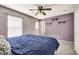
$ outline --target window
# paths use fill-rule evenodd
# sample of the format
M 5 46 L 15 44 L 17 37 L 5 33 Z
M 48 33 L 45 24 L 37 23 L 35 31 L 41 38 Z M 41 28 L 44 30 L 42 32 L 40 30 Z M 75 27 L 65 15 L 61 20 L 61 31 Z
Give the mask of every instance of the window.
M 12 37 L 22 35 L 22 18 L 13 16 L 12 15 L 8 15 L 8 37 Z

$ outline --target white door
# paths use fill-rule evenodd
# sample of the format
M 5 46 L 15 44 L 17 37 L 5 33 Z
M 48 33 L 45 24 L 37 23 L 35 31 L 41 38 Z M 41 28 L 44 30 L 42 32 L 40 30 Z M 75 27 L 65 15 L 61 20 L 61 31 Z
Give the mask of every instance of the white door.
M 43 35 L 44 37 L 45 33 L 45 21 L 40 21 L 40 35 Z

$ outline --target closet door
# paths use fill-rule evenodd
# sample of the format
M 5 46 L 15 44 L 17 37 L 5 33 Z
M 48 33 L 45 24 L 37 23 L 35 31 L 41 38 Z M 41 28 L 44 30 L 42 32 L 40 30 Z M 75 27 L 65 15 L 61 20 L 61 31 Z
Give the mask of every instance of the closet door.
M 37 35 L 40 35 L 40 32 L 39 34 L 40 28 L 39 30 L 40 25 L 39 21 L 35 21 L 35 30 Z
M 75 15 L 74 20 L 74 37 L 75 49 L 78 55 L 79 53 L 79 7 L 77 7 L 74 13 L 74 17 Z
M 45 21 L 40 21 L 40 32 L 39 30 L 41 36 L 42 34 L 44 37 L 45 33 Z

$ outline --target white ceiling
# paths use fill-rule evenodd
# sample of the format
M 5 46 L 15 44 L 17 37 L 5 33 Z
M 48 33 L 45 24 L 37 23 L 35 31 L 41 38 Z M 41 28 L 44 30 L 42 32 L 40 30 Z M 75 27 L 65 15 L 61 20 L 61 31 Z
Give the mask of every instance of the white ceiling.
M 49 7 L 47 8 L 52 8 L 52 10 L 50 11 L 46 11 L 45 10 L 46 16 L 42 15 L 38 14 L 40 15 L 35 16 L 35 13 L 38 11 L 29 11 L 29 9 L 38 9 L 36 8 L 40 5 L 38 4 L 1 4 L 4 6 L 12 9 L 23 13 L 29 15 L 38 19 L 43 19 L 48 18 L 54 16 L 65 14 L 70 13 L 74 11 L 74 6 L 76 5 L 70 4 L 43 4 L 41 5 L 45 8 Z

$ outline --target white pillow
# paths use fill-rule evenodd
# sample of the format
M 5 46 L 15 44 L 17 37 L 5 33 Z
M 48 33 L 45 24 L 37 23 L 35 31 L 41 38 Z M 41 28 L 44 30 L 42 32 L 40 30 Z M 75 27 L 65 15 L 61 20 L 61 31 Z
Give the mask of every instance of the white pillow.
M 0 35 L 0 55 L 7 55 L 11 54 L 11 48 L 9 42 L 6 40 L 4 36 Z

